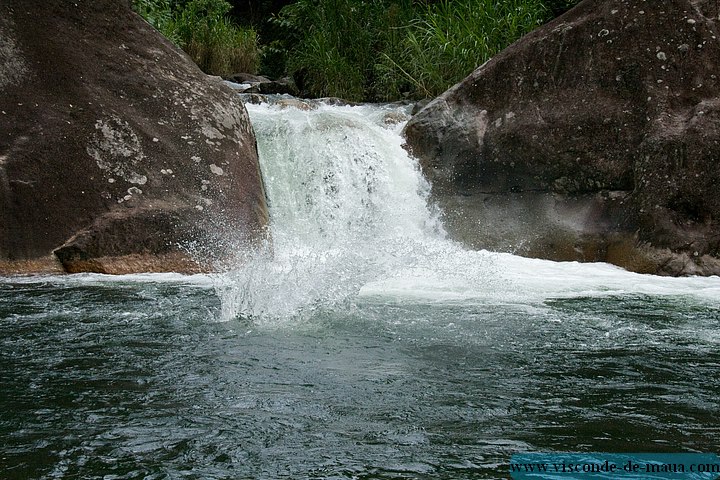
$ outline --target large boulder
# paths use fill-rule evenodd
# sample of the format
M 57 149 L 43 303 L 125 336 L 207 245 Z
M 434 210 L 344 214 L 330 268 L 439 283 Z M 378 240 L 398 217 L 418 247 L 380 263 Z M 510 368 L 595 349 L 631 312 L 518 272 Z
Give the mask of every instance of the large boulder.
M 0 273 L 50 271 L 123 273 L 153 271 L 204 271 L 251 242 L 267 222 L 267 212 L 254 135 L 246 112 L 238 96 L 218 78 L 205 76 L 187 57 L 130 10 L 127 0 L 51 0 L 40 3 L 33 0 L 0 0 Z
M 676 275 L 720 273 L 720 74 L 720 14 L 716 0 L 667 0 L 659 3 L 640 0 L 586 0 L 564 15 L 522 38 L 423 109 L 410 121 L 405 130 L 406 140 L 432 184 L 433 197 L 444 209 L 449 234 L 473 247 L 500 250 L 555 260 L 607 261 L 638 272 Z

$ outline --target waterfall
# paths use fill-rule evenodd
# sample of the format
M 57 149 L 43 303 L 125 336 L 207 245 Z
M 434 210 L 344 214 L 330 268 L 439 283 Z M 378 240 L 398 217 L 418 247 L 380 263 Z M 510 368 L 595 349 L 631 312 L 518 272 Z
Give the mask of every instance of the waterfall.
M 717 279 L 670 279 L 633 274 L 606 264 L 559 263 L 482 251 L 470 251 L 445 238 L 440 215 L 428 205 L 429 187 L 413 158 L 405 150 L 400 132 L 409 115 L 407 106 L 341 106 L 282 100 L 247 106 L 257 137 L 260 160 L 267 193 L 271 220 L 268 243 L 257 251 L 241 254 L 236 267 L 217 278 L 217 290 L 222 302 L 222 320 L 242 316 L 257 319 L 278 319 L 338 306 L 357 299 L 385 298 L 445 302 L 491 301 L 495 303 L 530 303 L 558 296 L 628 292 L 673 293 L 685 292 L 720 298 Z
M 271 218 L 270 232 L 271 242 L 264 250 L 241 260 L 238 268 L 225 276 L 226 284 L 220 289 L 228 315 L 269 316 L 291 315 L 305 309 L 338 303 L 357 293 L 366 283 L 386 276 L 411 261 L 425 240 L 442 241 L 444 233 L 436 216 L 426 206 L 429 187 L 419 171 L 417 164 L 404 150 L 399 132 L 408 117 L 407 107 L 387 106 L 339 106 L 301 104 L 307 108 L 288 107 L 281 104 L 248 104 L 248 108 L 256 134 Z

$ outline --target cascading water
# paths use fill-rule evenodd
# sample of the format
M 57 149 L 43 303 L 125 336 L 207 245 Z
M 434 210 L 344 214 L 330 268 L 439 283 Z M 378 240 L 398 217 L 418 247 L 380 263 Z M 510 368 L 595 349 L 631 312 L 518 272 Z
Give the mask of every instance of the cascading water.
M 429 187 L 413 158 L 404 150 L 400 130 L 409 117 L 407 106 L 337 106 L 277 100 L 274 104 L 247 105 L 255 129 L 271 215 L 270 244 L 239 259 L 237 268 L 220 277 L 217 290 L 222 300 L 222 320 L 242 316 L 260 319 L 282 318 L 329 307 L 351 300 L 377 298 L 440 302 L 454 301 L 528 304 L 551 297 L 588 294 L 690 292 L 712 298 L 718 298 L 717 281 L 702 279 L 667 279 L 636 275 L 605 264 L 555 263 L 481 251 L 469 251 L 445 238 L 439 215 L 428 206 Z
M 255 252 L 242 251 L 235 269 L 217 275 L 81 275 L 0 278 L 0 478 L 87 478 L 428 479 L 508 479 L 511 455 L 524 452 L 583 452 L 597 465 L 606 460 L 600 452 L 710 452 L 720 443 L 717 419 L 720 414 L 720 278 L 664 278 L 633 274 L 606 264 L 559 263 L 466 249 L 443 236 L 441 218 L 428 207 L 428 187 L 398 135 L 407 111 L 401 107 L 308 105 L 283 98 L 277 104 L 248 105 L 258 139 L 271 216 L 269 243 Z
M 228 274 L 221 288 L 225 319 L 238 314 L 256 317 L 274 317 L 291 315 L 320 306 L 336 304 L 356 294 L 369 282 L 391 277 L 427 258 L 429 245 L 444 242 L 441 225 L 428 209 L 426 200 L 429 188 L 414 162 L 403 148 L 399 131 L 407 118 L 406 107 L 344 107 L 318 105 L 304 109 L 265 104 L 248 106 L 256 132 L 271 215 L 270 244 L 262 251 L 242 260 L 237 270 Z

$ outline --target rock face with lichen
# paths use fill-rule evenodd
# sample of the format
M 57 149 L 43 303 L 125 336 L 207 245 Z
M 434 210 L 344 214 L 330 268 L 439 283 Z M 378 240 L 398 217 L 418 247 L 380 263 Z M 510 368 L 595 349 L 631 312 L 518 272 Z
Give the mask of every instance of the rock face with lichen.
M 238 96 L 219 79 L 206 76 L 182 53 L 131 11 L 125 0 L 51 0 L 41 5 L 29 0 L 0 0 L 0 273 L 50 271 L 122 273 L 152 271 L 202 271 L 253 241 L 266 225 L 267 213 L 254 136 L 245 110 Z
M 528 256 L 560 260 L 607 261 L 635 271 L 671 275 L 720 274 L 720 39 L 720 10 L 715 0 L 669 0 L 661 2 L 638 0 L 586 0 L 569 12 L 518 41 L 426 107 L 411 120 L 405 130 L 407 141 L 433 186 L 433 196 L 445 210 L 447 228 L 452 236 L 474 247 L 510 251 Z

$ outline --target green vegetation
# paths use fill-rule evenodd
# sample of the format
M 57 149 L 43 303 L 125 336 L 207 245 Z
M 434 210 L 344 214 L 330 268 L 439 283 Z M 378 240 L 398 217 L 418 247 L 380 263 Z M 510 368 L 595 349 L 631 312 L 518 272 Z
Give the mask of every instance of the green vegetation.
M 286 47 L 290 53 L 286 64 L 287 72 L 295 78 L 301 88 L 311 96 L 335 96 L 353 100 L 372 98 L 388 99 L 394 95 L 383 95 L 379 90 L 387 80 L 381 62 L 383 53 L 398 51 L 402 40 L 402 31 L 412 19 L 412 5 L 410 1 L 389 3 L 382 0 L 300 0 L 283 8 L 274 20 L 286 33 Z
M 259 24 L 240 27 L 230 19 L 232 5 L 225 0 L 135 0 L 135 9 L 160 31 L 186 51 L 206 73 L 225 75 L 239 72 L 262 73 L 275 77 L 292 75 L 304 95 L 313 97 L 336 96 L 351 100 L 392 100 L 435 96 L 461 80 L 481 64 L 526 33 L 574 5 L 579 0 L 282 0 L 280 4 L 264 1 L 235 0 L 235 6 L 247 3 L 249 17 Z M 263 44 L 259 45 L 257 31 L 262 31 Z M 283 5 L 278 12 L 271 11 Z
M 227 16 L 232 7 L 226 0 L 192 0 L 183 4 L 169 0 L 135 0 L 134 4 L 135 10 L 164 35 L 188 53 L 198 66 L 207 73 L 217 75 L 228 75 L 239 72 L 256 73 L 260 58 L 257 34 L 252 27 L 242 27 L 237 25 Z
M 147 20 L 148 22 L 165 36 L 178 45 L 179 41 L 174 35 L 173 28 L 173 11 L 170 0 L 134 0 L 133 5 L 134 10 Z
M 412 84 L 411 97 L 435 97 L 465 77 L 477 67 L 510 44 L 547 20 L 547 10 L 541 0 L 442 0 L 437 3 L 429 5 L 406 30 L 402 51 L 397 56 L 382 53 L 398 82 L 403 77 Z
M 286 28 L 289 54 L 286 70 L 300 81 L 302 88 L 311 96 L 338 96 L 354 100 L 368 99 L 389 100 L 405 97 L 419 98 L 436 96 L 468 75 L 472 70 L 511 43 L 548 19 L 548 10 L 541 0 L 442 0 L 437 3 L 417 5 L 411 1 L 395 0 L 299 0 L 281 9 L 276 21 Z

